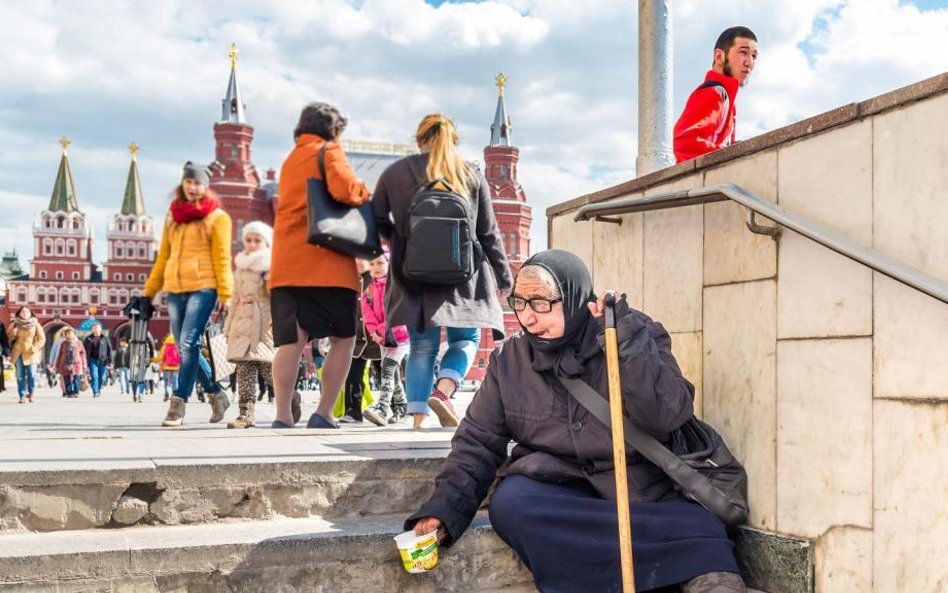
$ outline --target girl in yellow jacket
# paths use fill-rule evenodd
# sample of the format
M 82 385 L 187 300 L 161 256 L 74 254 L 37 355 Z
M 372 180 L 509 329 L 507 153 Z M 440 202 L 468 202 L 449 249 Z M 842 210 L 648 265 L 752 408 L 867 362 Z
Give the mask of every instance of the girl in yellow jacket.
M 209 364 L 200 353 L 201 337 L 214 310 L 224 312 L 229 307 L 233 286 L 231 262 L 232 220 L 221 207 L 220 201 L 209 189 L 209 170 L 189 162 L 185 164 L 181 184 L 174 190 L 172 203 L 166 216 L 158 256 L 143 290 L 145 298 L 152 298 L 160 291 L 165 291 L 171 327 L 181 358 L 177 384 L 162 425 L 168 427 L 181 426 L 185 412 L 185 405 L 191 394 L 196 380 L 200 381 L 212 407 L 211 423 L 220 422 L 230 402 L 219 384 L 213 382 Z

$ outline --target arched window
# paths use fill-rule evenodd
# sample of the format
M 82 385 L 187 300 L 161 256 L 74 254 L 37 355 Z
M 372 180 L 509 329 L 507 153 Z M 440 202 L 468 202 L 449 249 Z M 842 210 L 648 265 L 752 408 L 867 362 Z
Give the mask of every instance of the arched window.
M 126 281 L 129 282 L 134 282 L 134 274 L 130 273 L 129 272 L 126 276 Z
M 113 281 L 120 282 L 121 280 L 121 274 L 119 273 L 114 273 L 113 276 Z
M 147 256 L 146 247 L 144 243 L 139 243 L 138 248 L 138 257 L 141 259 L 145 259 Z
M 147 275 L 143 273 L 142 272 L 139 276 L 139 281 L 141 282 L 145 282 L 147 279 Z
M 115 256 L 117 259 L 124 258 L 124 242 L 119 241 L 114 244 Z
M 55 240 L 55 255 L 59 256 L 63 256 L 65 251 L 65 244 L 64 240 L 60 238 Z
M 76 242 L 73 240 L 71 240 L 67 242 L 67 254 L 70 256 L 75 256 L 76 254 Z
M 79 280 L 79 273 L 74 271 L 71 276 L 72 276 L 72 280 Z
M 57 271 L 55 274 L 55 279 L 60 280 L 64 279 L 64 275 L 62 271 Z

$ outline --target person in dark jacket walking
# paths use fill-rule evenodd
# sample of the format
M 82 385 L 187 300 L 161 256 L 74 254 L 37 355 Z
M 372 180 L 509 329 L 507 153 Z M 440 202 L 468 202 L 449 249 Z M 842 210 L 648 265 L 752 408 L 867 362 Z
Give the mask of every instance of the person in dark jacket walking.
M 509 302 L 525 332 L 508 339 L 491 357 L 486 376 L 453 438 L 452 450 L 436 483 L 433 495 L 404 525 L 420 534 L 438 530 L 444 546 L 451 546 L 466 530 L 496 477 L 502 477 L 489 502 L 490 520 L 497 534 L 517 552 L 543 593 L 619 592 L 621 588 L 614 466 L 610 430 L 577 402 L 556 377 L 583 379 L 607 399 L 608 381 L 603 342 L 603 298 L 594 296 L 588 269 L 576 255 L 562 250 L 548 250 L 532 256 L 522 267 Z M 628 449 L 627 460 L 636 589 L 642 591 L 683 583 L 685 593 L 745 591 L 724 526 L 711 512 L 679 495 L 667 475 L 633 449 Z M 693 387 L 683 376 L 671 351 L 671 340 L 664 328 L 643 313 L 630 308 L 622 297 L 616 307 L 619 359 L 624 413 L 638 426 L 663 442 L 693 415 Z M 509 441 L 517 442 L 508 459 Z
M 442 426 L 457 426 L 459 419 L 449 399 L 469 370 L 478 346 L 481 328 L 490 328 L 496 341 L 504 338 L 503 313 L 498 296 L 508 294 L 512 284 L 512 277 L 492 207 L 487 181 L 477 168 L 463 161 L 457 153 L 458 134 L 452 121 L 443 115 L 435 113 L 422 118 L 415 137 L 422 154 L 408 156 L 390 165 L 381 175 L 372 198 L 373 209 L 381 236 L 391 242 L 391 280 L 386 292 L 386 315 L 389 326 L 407 326 L 410 340 L 410 352 L 406 366 L 407 411 L 414 416 L 414 428 L 420 428 L 431 408 L 437 414 Z M 443 179 L 472 201 L 473 218 L 470 222 L 484 256 L 473 276 L 466 282 L 455 285 L 420 285 L 407 279 L 402 272 L 409 229 L 409 211 L 415 191 L 421 184 Z M 439 351 L 443 327 L 447 336 L 448 348 L 442 359 L 435 384 L 434 364 Z
M 118 347 L 115 351 L 113 357 L 113 367 L 118 378 L 120 386 L 120 391 L 123 395 L 132 393 L 129 381 L 130 352 L 126 338 L 120 338 Z
M 86 337 L 83 343 L 85 348 L 91 387 L 95 398 L 100 396 L 102 388 L 105 384 L 108 367 L 112 359 L 112 348 L 108 338 L 102 334 L 102 326 L 97 323 L 92 326 L 92 333 Z

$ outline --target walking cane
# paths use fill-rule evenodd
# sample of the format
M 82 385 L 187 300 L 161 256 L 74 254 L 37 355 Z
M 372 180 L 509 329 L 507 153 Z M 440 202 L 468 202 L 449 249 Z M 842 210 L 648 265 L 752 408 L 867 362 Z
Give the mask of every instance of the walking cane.
M 622 584 L 624 593 L 635 593 L 633 570 L 632 543 L 624 429 L 621 389 L 619 369 L 617 334 L 615 324 L 615 296 L 609 292 L 604 299 L 606 360 L 608 373 L 610 412 L 616 487 Z

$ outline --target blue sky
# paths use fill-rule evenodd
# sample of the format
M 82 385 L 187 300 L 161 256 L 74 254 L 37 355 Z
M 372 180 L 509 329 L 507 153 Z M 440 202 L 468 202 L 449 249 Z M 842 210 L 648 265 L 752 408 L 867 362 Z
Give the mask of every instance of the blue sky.
M 437 109 L 453 117 L 460 127 L 463 154 L 481 161 L 497 97 L 492 78 L 502 69 L 508 77 L 507 102 L 515 142 L 521 149 L 520 180 L 535 212 L 534 248 L 545 247 L 545 207 L 632 178 L 637 147 L 636 3 L 625 0 L 499 0 L 473 3 L 399 0 L 230 1 L 225 7 L 208 1 L 167 0 L 159 3 L 38 0 L 32 3 L 0 0 L 0 138 L 0 250 L 19 249 L 24 265 L 32 254 L 31 227 L 35 215 L 47 205 L 59 158 L 58 137 L 71 137 L 70 157 L 80 200 L 94 227 L 97 261 L 102 261 L 107 217 L 120 206 L 128 165 L 127 144 L 136 140 L 147 208 L 161 218 L 184 161 L 209 162 L 213 157 L 213 124 L 218 117 L 229 71 L 228 46 L 235 41 L 240 49 L 239 77 L 249 120 L 255 129 L 254 160 L 259 168 L 278 167 L 291 145 L 291 131 L 302 105 L 322 99 L 337 105 L 351 118 L 347 138 L 408 142 L 420 117 Z M 948 1 L 849 0 L 783 0 L 719 3 L 709 12 L 707 0 L 674 0 L 674 109 L 676 114 L 709 65 L 713 41 L 721 30 L 738 22 L 754 29 L 760 40 L 760 60 L 749 85 L 740 92 L 738 138 L 746 138 L 843 104 L 868 98 L 948 70 Z

